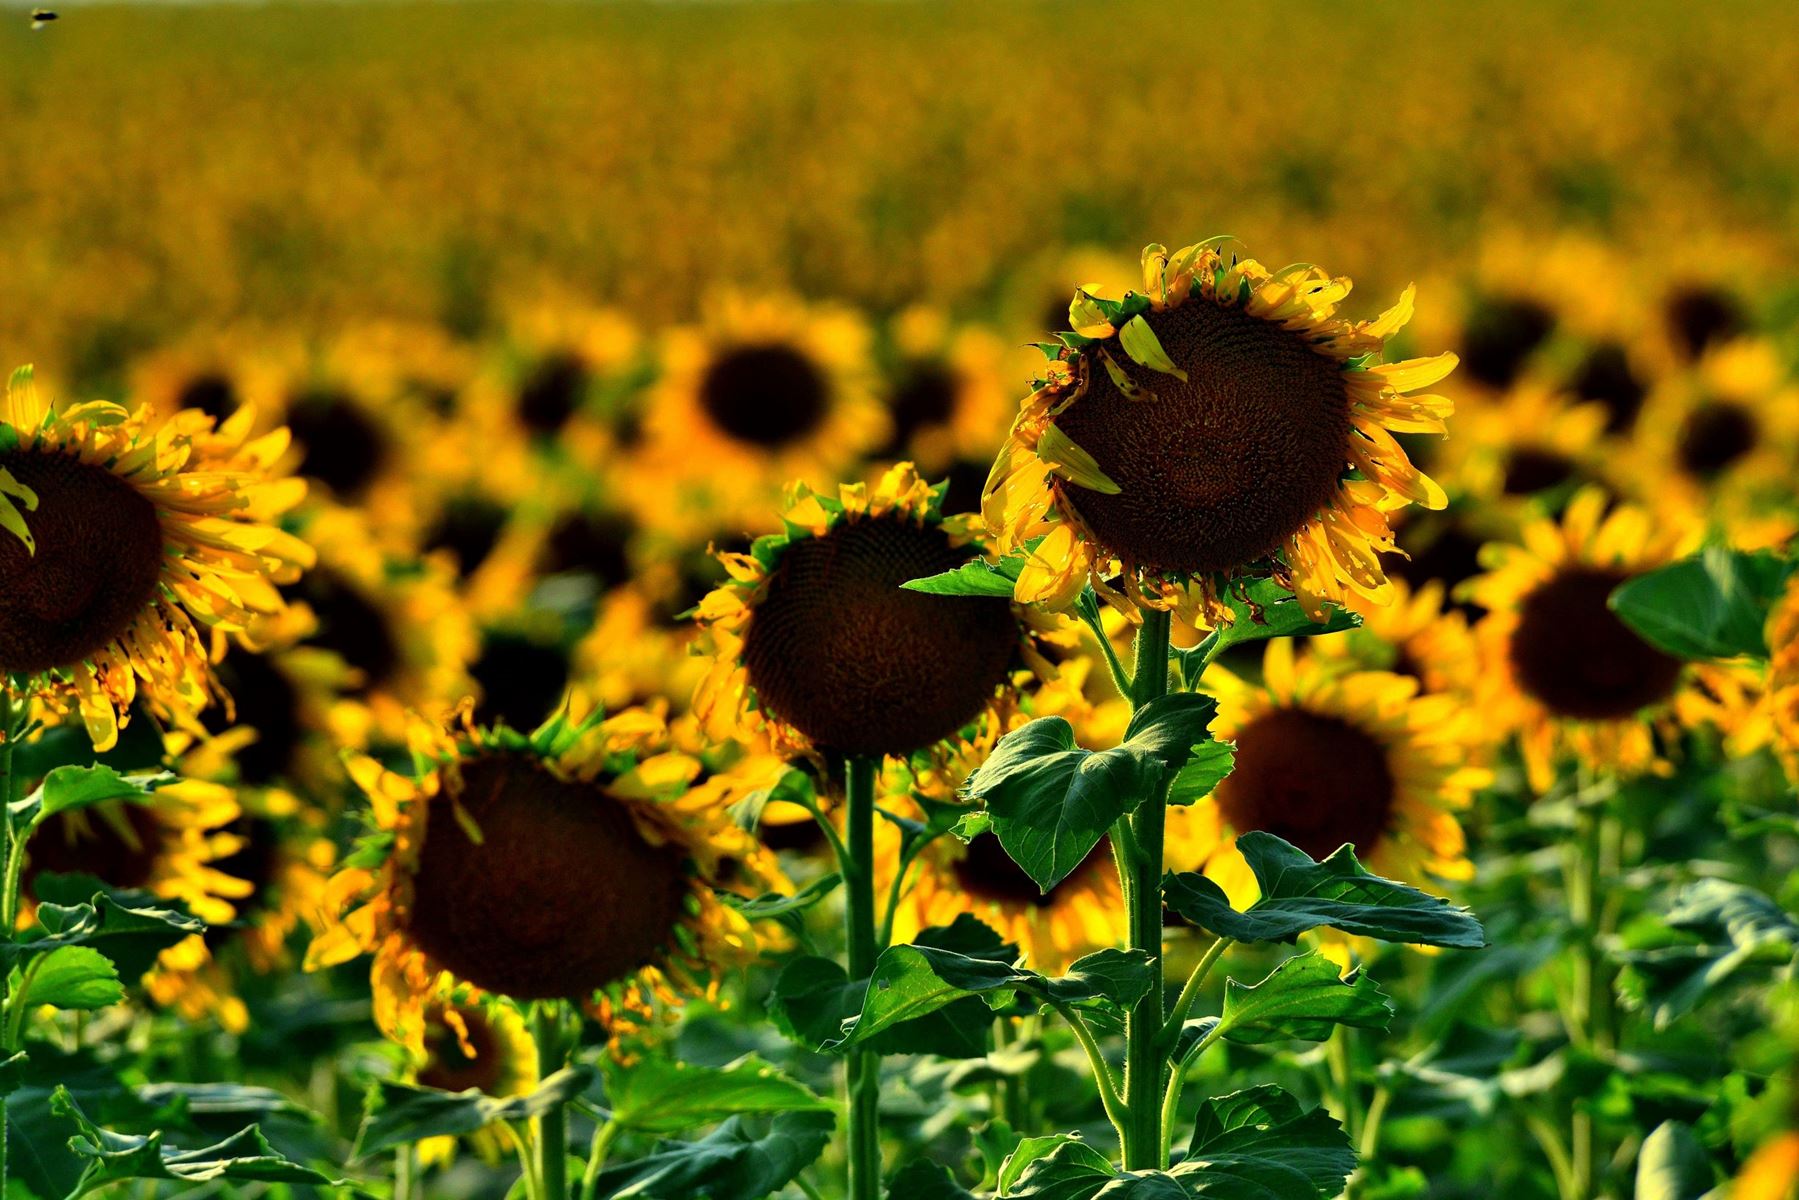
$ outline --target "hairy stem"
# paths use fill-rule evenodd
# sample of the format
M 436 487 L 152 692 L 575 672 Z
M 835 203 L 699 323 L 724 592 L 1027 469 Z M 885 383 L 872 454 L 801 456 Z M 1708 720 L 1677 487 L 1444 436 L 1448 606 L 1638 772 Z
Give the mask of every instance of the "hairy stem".
M 847 839 L 840 867 L 845 889 L 849 977 L 864 981 L 871 976 L 879 950 L 874 880 L 874 798 L 877 761 L 864 757 L 852 757 L 847 764 Z M 851 1050 L 847 1063 L 849 1200 L 879 1200 L 882 1168 L 879 1133 L 880 1056 L 864 1047 Z
M 1163 1152 L 1162 1111 L 1167 1064 L 1161 1047 L 1165 997 L 1161 979 L 1163 925 L 1161 879 L 1165 825 L 1165 789 L 1158 787 L 1156 794 L 1143 798 L 1128 822 L 1133 845 L 1124 857 L 1130 870 L 1127 888 L 1130 948 L 1143 951 L 1151 958 L 1153 984 L 1127 1014 L 1125 1090 L 1128 1135 L 1123 1147 L 1126 1170 L 1159 1169 Z M 1167 612 L 1147 610 L 1137 638 L 1131 701 L 1137 710 L 1167 693 L 1171 617 Z

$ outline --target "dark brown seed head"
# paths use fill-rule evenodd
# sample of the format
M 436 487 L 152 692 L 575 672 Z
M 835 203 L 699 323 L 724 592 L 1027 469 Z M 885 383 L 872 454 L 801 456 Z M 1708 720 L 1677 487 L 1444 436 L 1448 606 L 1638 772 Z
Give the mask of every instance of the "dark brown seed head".
M 1061 431 L 1089 453 L 1122 492 L 1110 496 L 1069 484 L 1061 490 L 1101 544 L 1126 561 L 1160 572 L 1195 573 L 1227 570 L 1266 558 L 1331 502 L 1347 466 L 1352 431 L 1346 387 L 1339 365 L 1292 332 L 1234 309 L 1194 300 L 1180 307 L 1145 317 L 1169 358 L 1189 375 L 1187 381 L 1134 364 L 1114 337 L 1104 346 L 1134 384 L 1154 397 L 1127 398 L 1090 350 L 1087 391 L 1055 420 Z
M 1636 373 L 1623 347 L 1613 343 L 1601 343 L 1592 349 L 1579 367 L 1570 383 L 1572 390 L 1583 399 L 1599 402 L 1608 413 L 1607 432 L 1615 434 L 1628 432 L 1634 425 L 1646 395 L 1646 386 Z
M 232 701 L 230 714 L 224 705 L 212 705 L 200 715 L 208 731 L 221 735 L 235 726 L 247 726 L 256 732 L 255 740 L 240 749 L 234 759 L 243 782 L 262 786 L 292 777 L 302 734 L 298 694 L 290 678 L 265 657 L 236 650 L 215 667 L 217 679 Z
M 700 402 L 717 427 L 733 439 L 766 449 L 774 449 L 803 439 L 820 426 L 828 408 L 828 383 L 815 365 L 804 354 L 783 344 L 749 344 L 727 350 L 708 367 L 700 383 Z
M 519 999 L 579 998 L 632 975 L 670 945 L 689 890 L 681 853 L 646 842 L 623 803 L 596 784 L 562 781 L 532 756 L 495 753 L 461 764 L 461 782 L 431 799 L 425 840 L 419 855 L 407 925 L 417 945 L 460 978 L 486 990 Z M 457 801 L 482 838 L 474 843 L 453 809 Z
M 900 589 L 905 581 L 953 569 L 972 557 L 969 549 L 954 547 L 942 529 L 890 514 L 846 520 L 821 537 L 797 539 L 787 548 L 751 618 L 742 656 L 762 706 L 807 736 L 817 746 L 847 754 L 907 754 L 943 739 L 977 716 L 1005 678 L 1016 648 L 1017 626 L 1006 599 L 933 596 Z
M 331 391 L 306 392 L 293 400 L 286 418 L 294 441 L 303 451 L 298 473 L 324 482 L 339 498 L 352 499 L 361 497 L 379 474 L 391 455 L 385 434 L 350 397 Z
M 1702 285 L 1692 285 L 1676 289 L 1665 299 L 1664 316 L 1675 343 L 1688 359 L 1696 358 L 1709 347 L 1739 334 L 1746 324 L 1742 308 L 1733 296 L 1723 290 Z
M 55 451 L 16 450 L 0 455 L 0 467 L 37 495 L 39 507 L 23 516 L 36 542 L 35 555 L 11 532 L 0 531 L 0 672 L 25 674 L 76 664 L 115 640 L 155 601 L 164 562 L 164 536 L 155 507 L 147 497 L 106 469 Z
M 308 642 L 337 653 L 346 663 L 362 672 L 364 690 L 378 689 L 393 681 L 402 665 L 401 645 L 387 615 L 355 585 L 328 569 L 309 571 L 299 583 L 283 589 L 290 599 L 306 602 L 317 618 L 318 629 Z
M 1471 315 L 1464 331 L 1460 355 L 1460 370 L 1468 376 L 1492 388 L 1505 388 L 1516 380 L 1532 352 L 1550 335 L 1555 325 L 1554 315 L 1539 303 L 1518 299 L 1491 299 L 1480 305 Z
M 1619 720 L 1670 696 L 1678 681 L 1682 664 L 1640 639 L 1606 605 L 1611 593 L 1631 576 L 1627 572 L 1595 567 L 1570 567 L 1562 570 L 1525 597 L 1508 649 L 1510 663 L 1522 689 L 1558 716 L 1587 720 Z
M 564 353 L 547 357 L 536 365 L 520 387 L 517 399 L 517 410 L 520 421 L 533 433 L 548 436 L 558 434 L 584 402 L 590 377 L 586 363 L 579 356 Z
M 181 408 L 201 411 L 219 421 L 223 421 L 237 411 L 240 403 L 235 387 L 228 377 L 215 373 L 203 373 L 187 381 L 177 394 L 176 403 Z
M 1555 451 L 1539 447 L 1520 446 L 1515 448 L 1507 455 L 1504 466 L 1503 491 L 1508 495 L 1516 496 L 1529 495 L 1559 487 L 1573 479 L 1578 471 L 1577 464 L 1567 456 Z
M 420 1085 L 445 1091 L 457 1092 L 473 1089 L 493 1095 L 506 1077 L 502 1056 L 506 1050 L 488 1018 L 478 1008 L 464 1007 L 456 1010 L 465 1027 L 470 1056 L 456 1030 L 436 1012 L 428 1018 L 425 1038 L 427 1059 L 417 1076 Z
M 934 362 L 924 361 L 908 365 L 887 400 L 893 428 L 890 440 L 877 457 L 888 457 L 902 453 L 917 432 L 948 423 L 955 414 L 959 385 L 956 375 L 949 368 Z
M 505 528 L 509 513 L 506 507 L 489 498 L 476 495 L 455 497 L 447 503 L 424 536 L 424 547 L 427 551 L 448 550 L 455 561 L 459 575 L 466 577 L 478 570 L 492 552 Z
M 1724 471 L 1753 450 L 1758 443 L 1759 423 L 1754 413 L 1744 406 L 1729 402 L 1716 402 L 1692 412 L 1681 429 L 1677 452 L 1682 467 L 1690 474 L 1703 479 L 1708 479 Z
M 1237 833 L 1258 830 L 1277 835 L 1319 860 L 1349 842 L 1364 859 L 1386 833 L 1395 801 L 1395 782 L 1384 746 L 1362 728 L 1339 717 L 1286 706 L 1258 715 L 1238 732 L 1235 768 L 1217 789 L 1216 798 L 1225 819 Z
M 571 674 L 568 654 L 560 647 L 523 636 L 504 633 L 490 633 L 484 638 L 481 652 L 469 670 L 480 689 L 481 699 L 475 710 L 476 721 L 483 725 L 504 724 L 516 730 L 528 731 L 537 727 L 561 702 Z

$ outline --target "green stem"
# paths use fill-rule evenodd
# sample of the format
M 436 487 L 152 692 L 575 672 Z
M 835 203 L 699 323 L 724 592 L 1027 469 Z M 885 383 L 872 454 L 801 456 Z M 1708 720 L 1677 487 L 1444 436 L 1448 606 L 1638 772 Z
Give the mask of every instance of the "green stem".
M 1562 1144 L 1556 1129 L 1549 1121 L 1537 1114 L 1526 1114 L 1524 1118 L 1526 1126 L 1543 1151 L 1557 1185 L 1558 1195 L 1564 1200 L 1587 1200 L 1587 1194 L 1580 1191 L 1574 1168 L 1567 1150 Z
M 1119 1134 L 1122 1144 L 1126 1137 L 1128 1126 L 1124 1104 L 1118 1093 L 1112 1071 L 1090 1029 L 1077 1011 L 1064 1004 L 1055 1003 L 1056 1010 L 1070 1027 L 1088 1058 L 1090 1069 L 1100 1090 L 1103 1107 L 1109 1119 Z
M 1205 952 L 1191 973 L 1170 1011 L 1164 1026 L 1163 1039 L 1165 1046 L 1172 1047 L 1187 1019 L 1188 1015 L 1201 987 L 1218 960 L 1233 942 L 1231 938 L 1221 936 L 1217 938 Z
M 1115 686 L 1123 697 L 1132 697 L 1134 690 L 1133 679 L 1120 660 L 1105 628 L 1097 607 L 1083 603 L 1078 608 L 1080 615 L 1095 635 Z
M 1165 1017 L 1165 992 L 1161 983 L 1163 920 L 1161 880 L 1166 809 L 1165 789 L 1158 786 L 1157 793 L 1143 798 L 1129 821 L 1133 852 L 1125 856 L 1129 866 L 1128 907 L 1130 947 L 1144 952 L 1151 958 L 1154 984 L 1126 1015 L 1125 1103 L 1129 1136 L 1124 1139 L 1124 1164 L 1127 1170 L 1159 1169 L 1163 1155 L 1162 1114 L 1167 1063 L 1160 1044 Z M 1147 610 L 1138 634 L 1131 700 L 1136 710 L 1167 694 L 1171 616 L 1165 611 Z
M 3 897 L 0 901 L 0 937 L 10 944 L 16 937 L 19 873 L 23 858 L 21 840 L 16 834 L 12 809 L 15 796 L 13 761 L 15 743 L 24 723 L 15 705 L 10 679 L 0 672 L 0 851 L 6 866 Z M 5 1094 L 0 1092 L 0 1196 L 8 1191 L 8 1133 Z M 12 999 L 9 990 L 9 971 L 0 966 L 0 1011 L 4 1011 Z
M 858 755 L 847 760 L 847 843 L 840 867 L 845 889 L 849 976 L 857 981 L 871 978 L 878 952 L 874 878 L 874 794 L 878 761 Z M 848 1117 L 848 1200 L 879 1200 L 882 1168 L 879 1135 L 880 1056 L 864 1047 L 850 1051 L 847 1063 Z
M 532 1121 L 535 1164 L 541 1200 L 568 1200 L 568 1161 L 566 1104 L 558 1103 Z M 540 1071 L 547 1075 L 566 1066 L 569 1050 L 564 1031 L 564 1007 L 560 1001 L 541 1001 L 535 1006 L 533 1014 L 533 1033 L 537 1045 Z
M 419 1166 L 416 1144 L 405 1144 L 395 1148 L 394 1171 L 393 1200 L 414 1200 Z
M 1362 1134 L 1362 1116 L 1353 1073 L 1353 1050 L 1348 1027 L 1339 1025 L 1333 1031 L 1326 1045 L 1326 1050 L 1332 1083 L 1341 1110 L 1344 1129 L 1353 1144 L 1359 1142 Z
M 589 1157 L 584 1171 L 580 1189 L 581 1200 L 591 1200 L 597 1189 L 598 1177 L 606 1162 L 612 1145 L 622 1129 L 615 1120 L 608 1120 L 597 1127 L 590 1148 Z

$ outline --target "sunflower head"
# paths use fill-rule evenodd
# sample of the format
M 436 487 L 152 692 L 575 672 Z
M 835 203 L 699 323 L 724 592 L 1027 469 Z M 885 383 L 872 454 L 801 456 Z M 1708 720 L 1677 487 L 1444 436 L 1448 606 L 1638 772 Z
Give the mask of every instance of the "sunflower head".
M 312 560 L 310 548 L 269 523 L 303 497 L 303 486 L 269 476 L 269 466 L 286 445 L 284 430 L 252 440 L 253 413 L 246 408 L 221 426 L 197 410 L 157 429 L 150 414 L 99 401 L 56 409 L 38 397 L 29 368 L 14 374 L 0 408 L 0 578 L 0 673 L 34 678 L 31 690 L 61 697 L 64 708 L 79 708 L 98 749 L 114 746 L 119 723 L 140 691 L 155 714 L 178 724 L 207 703 L 212 690 L 210 634 L 251 641 L 258 625 L 279 615 L 285 606 L 274 584 L 293 580 Z
M 368 758 L 353 761 L 352 774 L 370 798 L 375 830 L 330 885 L 337 920 L 312 946 L 309 965 L 336 963 L 372 951 L 377 1021 L 391 1036 L 423 1054 L 428 1005 L 459 995 L 576 1000 L 586 1004 L 617 1040 L 664 1005 L 690 995 L 715 995 L 719 974 L 754 957 L 756 946 L 747 922 L 713 892 L 726 874 L 772 891 L 779 882 L 766 854 L 708 795 L 687 791 L 701 767 L 696 759 L 667 749 L 669 734 L 659 718 L 634 710 L 606 719 L 565 710 L 530 734 L 468 726 L 453 734 L 419 723 L 411 741 L 417 770 L 403 776 Z
M 1311 613 L 1354 594 L 1382 601 L 1388 586 L 1378 555 L 1393 545 L 1386 514 L 1409 501 L 1441 508 L 1444 493 L 1411 465 L 1392 433 L 1442 433 L 1451 405 L 1444 397 L 1401 394 L 1439 381 L 1455 367 L 1455 355 L 1382 364 L 1385 341 L 1411 317 L 1412 290 L 1376 321 L 1351 323 L 1333 315 L 1351 284 L 1305 265 L 1272 273 L 1255 261 L 1225 255 L 1214 242 L 1173 253 L 1154 245 L 1143 252 L 1144 289 L 1112 302 L 1078 291 L 1069 311 L 1073 330 L 1048 347 L 1049 369 L 1024 403 L 987 484 L 982 512 L 1004 547 L 1028 555 L 1017 593 L 1020 599 L 1065 608 L 1088 582 L 1112 598 L 1115 573 L 1136 603 L 1222 620 L 1218 590 L 1248 575 L 1271 575 L 1290 584 Z
M 890 469 L 871 493 L 864 485 L 845 485 L 834 498 L 798 485 L 790 494 L 785 533 L 759 539 L 748 554 L 722 555 L 730 579 L 700 602 L 696 616 L 711 639 L 715 662 L 695 697 L 695 707 L 713 735 L 722 738 L 768 729 L 783 746 L 861 755 L 909 755 L 955 735 L 992 705 L 1018 659 L 1024 626 L 1005 598 L 937 597 L 901 589 L 910 580 L 954 569 L 981 554 L 961 521 L 944 521 L 939 512 L 940 492 L 921 481 L 909 463 Z

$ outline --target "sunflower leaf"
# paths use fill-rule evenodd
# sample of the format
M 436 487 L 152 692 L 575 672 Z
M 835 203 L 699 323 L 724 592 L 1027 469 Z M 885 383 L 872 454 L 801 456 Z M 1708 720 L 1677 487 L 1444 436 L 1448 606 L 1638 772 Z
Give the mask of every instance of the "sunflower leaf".
M 845 1022 L 856 1016 L 868 992 L 868 980 L 851 980 L 844 968 L 833 960 L 806 955 L 789 962 L 776 979 L 767 1007 L 775 1024 L 790 1039 L 814 1051 L 839 1037 Z M 930 1054 L 941 1058 L 962 1059 L 985 1056 L 989 1049 L 991 1022 L 987 1006 L 977 997 L 952 1003 L 937 1011 L 891 1028 L 873 1041 L 871 1048 L 882 1054 Z M 919 938 L 951 937 L 956 927 L 923 931 Z M 1005 957 L 1015 957 L 1017 948 L 1007 946 Z
M 767 1124 L 767 1132 L 758 1135 L 741 1117 L 733 1117 L 698 1142 L 665 1142 L 642 1158 L 609 1166 L 598 1176 L 593 1194 L 598 1200 L 629 1196 L 634 1200 L 688 1200 L 702 1196 L 712 1200 L 759 1200 L 782 1189 L 820 1155 L 830 1140 L 836 1119 L 829 1111 L 779 1113 Z
M 58 1087 L 51 1096 L 50 1109 L 56 1116 L 72 1120 L 80 1131 L 67 1142 L 70 1152 L 87 1162 L 69 1200 L 121 1181 L 137 1179 L 173 1181 L 192 1186 L 219 1180 L 264 1183 L 288 1183 L 330 1187 L 343 1186 L 343 1182 L 293 1161 L 274 1149 L 254 1124 L 213 1145 L 186 1151 L 166 1146 L 161 1130 L 147 1135 L 127 1135 L 104 1129 L 88 1118 L 67 1087 Z
M 1799 948 L 1799 922 L 1763 893 L 1742 885 L 1718 879 L 1704 879 L 1683 887 L 1662 918 L 1662 929 L 1637 935 L 1637 947 L 1623 953 L 1626 969 L 1622 983 L 1624 991 L 1647 1007 L 1657 1029 L 1663 1029 L 1695 1009 L 1703 999 L 1752 966 L 1775 970 L 1793 963 Z
M 1348 1138 L 1336 1121 L 1320 1110 L 1304 1111 L 1297 1100 L 1277 1087 L 1265 1085 L 1202 1101 L 1186 1159 L 1170 1172 L 1196 1197 L 1252 1197 L 1273 1200 L 1307 1200 L 1338 1195 L 1357 1162 Z
M 1638 1200 L 1683 1200 L 1709 1192 L 1716 1182 L 1707 1151 L 1687 1125 L 1677 1120 L 1665 1120 L 1648 1136 L 1639 1152 L 1634 1195 Z
M 1143 316 L 1135 315 L 1119 329 L 1118 334 L 1121 347 L 1136 362 L 1149 369 L 1172 376 L 1185 382 L 1189 376 L 1168 357 L 1157 337 Z
M 142 891 L 110 891 L 89 875 L 43 875 L 32 883 L 38 901 L 37 925 L 21 934 L 18 941 L 0 944 L 0 960 L 13 964 L 70 947 L 90 947 L 112 961 L 122 979 L 135 980 L 152 966 L 160 952 L 207 928 L 204 923 L 188 914 L 177 901 L 165 900 Z M 87 896 L 88 900 L 76 902 L 77 896 Z
M 1362 618 L 1346 609 L 1331 606 L 1324 622 L 1314 622 L 1306 613 L 1292 593 L 1271 579 L 1256 579 L 1240 595 L 1228 588 L 1218 598 L 1232 611 L 1234 621 L 1217 626 L 1203 641 L 1189 649 L 1172 651 L 1187 687 L 1193 687 L 1209 664 L 1227 650 L 1239 645 L 1281 637 L 1305 637 L 1340 632 L 1360 626 Z
M 554 1072 L 528 1094 L 503 1098 L 489 1097 L 475 1090 L 449 1092 L 384 1080 L 372 1084 L 365 1100 L 363 1119 L 351 1155 L 353 1161 L 399 1146 L 434 1137 L 469 1134 L 497 1121 L 518 1121 L 537 1116 L 581 1094 L 596 1076 L 592 1067 L 578 1065 Z
M 1339 1025 L 1385 1030 L 1393 1014 L 1392 1005 L 1371 978 L 1359 971 L 1343 978 L 1336 964 L 1316 951 L 1286 959 L 1261 981 L 1250 986 L 1229 979 L 1217 1035 L 1242 1044 L 1261 1044 L 1284 1039 L 1323 1041 Z
M 1693 661 L 1744 656 L 1764 658 L 1769 654 L 1764 631 L 1768 613 L 1796 565 L 1767 552 L 1738 551 L 1716 544 L 1696 556 L 1627 580 L 1613 592 L 1608 603 L 1614 612 L 1640 636 L 1668 654 Z
M 1323 926 L 1391 942 L 1477 949 L 1487 944 L 1480 921 L 1469 911 L 1405 884 L 1375 876 L 1364 869 L 1346 844 L 1320 862 L 1273 834 L 1254 830 L 1239 836 L 1236 845 L 1259 883 L 1261 897 L 1241 913 L 1233 909 L 1219 885 L 1199 873 L 1169 874 L 1164 881 L 1164 902 L 1171 911 L 1210 932 L 1242 942 L 1294 942 L 1300 934 Z
M 942 1164 L 928 1159 L 916 1159 L 894 1174 L 889 1182 L 887 1194 L 888 1200 L 976 1200 L 975 1195 L 956 1182 L 950 1170 Z
M 1012 554 L 991 562 L 982 558 L 976 558 L 951 571 L 907 581 L 900 585 L 903 589 L 938 595 L 956 596 L 1011 597 L 1017 580 L 1026 562 L 1024 554 Z
M 47 1005 L 66 1010 L 96 1010 L 124 1001 L 124 992 L 116 965 L 102 953 L 88 946 L 65 945 L 38 959 L 27 974 L 27 982 L 16 1003 L 28 1006 Z
M 611 1072 L 607 1092 L 614 1120 L 624 1128 L 642 1133 L 667 1134 L 714 1123 L 735 1115 L 789 1111 L 829 1111 L 831 1103 L 752 1054 L 718 1069 L 658 1058 L 647 1059 L 628 1069 Z
M 51 770 L 35 790 L 12 806 L 15 821 L 34 828 L 53 815 L 116 800 L 141 800 L 149 797 L 158 786 L 174 781 L 176 777 L 168 772 L 122 775 L 112 767 L 103 765 L 64 765 Z
M 1193 804 L 1207 796 L 1230 774 L 1234 766 L 1235 743 L 1226 741 L 1209 741 L 1193 748 L 1192 756 L 1180 769 L 1170 786 L 1167 803 L 1171 806 L 1184 806 Z

